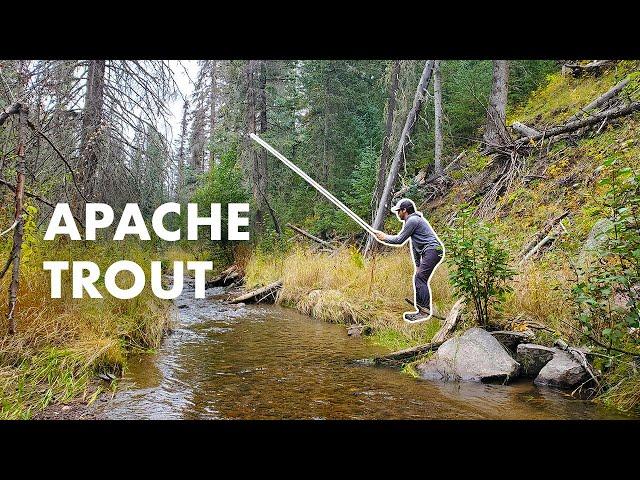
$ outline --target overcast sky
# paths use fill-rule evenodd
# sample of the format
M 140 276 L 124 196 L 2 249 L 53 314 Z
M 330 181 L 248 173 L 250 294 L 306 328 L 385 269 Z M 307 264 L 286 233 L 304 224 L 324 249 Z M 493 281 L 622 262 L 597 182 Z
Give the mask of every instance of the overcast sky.
M 193 90 L 198 68 L 197 60 L 170 60 L 169 63 L 174 73 L 174 78 L 179 88 L 180 92 L 174 100 L 168 104 L 172 116 L 168 119 L 171 129 L 167 134 L 170 144 L 179 137 L 184 103 L 184 99 L 189 99 Z

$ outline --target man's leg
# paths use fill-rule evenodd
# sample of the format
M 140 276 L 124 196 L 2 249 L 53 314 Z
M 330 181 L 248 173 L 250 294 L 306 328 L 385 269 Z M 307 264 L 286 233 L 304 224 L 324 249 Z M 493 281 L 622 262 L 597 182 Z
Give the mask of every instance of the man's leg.
M 438 263 L 442 258 L 442 252 L 439 250 L 432 249 L 434 250 L 427 250 L 422 256 L 420 264 L 416 271 L 414 279 L 416 291 L 416 302 L 418 306 L 428 309 L 430 313 L 433 313 L 432 309 L 429 285 L 429 278 Z

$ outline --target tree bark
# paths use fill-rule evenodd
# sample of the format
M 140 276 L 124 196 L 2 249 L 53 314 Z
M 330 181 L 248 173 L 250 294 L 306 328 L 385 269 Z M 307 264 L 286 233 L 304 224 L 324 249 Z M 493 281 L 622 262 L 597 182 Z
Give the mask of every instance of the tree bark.
M 25 161 L 25 154 L 27 130 L 27 119 L 28 111 L 26 107 L 21 107 L 18 113 L 19 119 L 18 144 L 16 166 L 16 177 L 15 200 L 14 206 L 15 210 L 14 220 L 18 222 L 14 230 L 13 240 L 13 244 L 10 258 L 13 263 L 12 270 L 12 277 L 9 289 L 9 301 L 7 318 L 9 334 L 14 334 L 16 330 L 15 313 L 19 283 L 21 248 L 23 240 L 24 228 L 24 221 L 22 217 L 22 212 L 24 205 Z
M 186 156 L 186 151 L 185 146 L 187 134 L 188 120 L 188 114 L 189 104 L 188 100 L 185 100 L 183 108 L 183 114 L 181 124 L 181 134 L 177 158 L 178 176 L 178 198 L 181 198 L 185 185 L 185 178 L 184 171 Z
M 502 146 L 509 142 L 509 136 L 505 126 L 508 91 L 509 63 L 507 60 L 493 60 L 493 70 L 492 87 L 489 99 L 489 104 L 487 109 L 486 126 L 483 138 L 483 142 L 488 150 L 497 146 Z
M 100 129 L 103 117 L 105 72 L 106 60 L 90 60 L 89 65 L 84 108 L 82 116 L 82 132 L 80 148 L 80 167 L 79 171 L 80 183 L 84 197 L 88 200 L 92 200 L 94 187 L 94 177 L 99 161 L 98 157 Z M 76 197 L 76 210 L 81 206 L 81 200 Z
M 256 84 L 256 70 L 259 62 L 252 60 L 248 60 L 245 66 L 246 94 L 246 116 L 247 148 L 250 160 L 249 164 L 251 168 L 252 176 L 252 194 L 255 206 L 254 213 L 254 228 L 257 234 L 264 231 L 264 212 L 262 190 L 263 173 L 261 167 L 261 152 L 257 152 L 248 139 L 248 134 L 253 133 L 257 133 L 256 114 L 257 101 Z
M 215 151 L 214 147 L 215 143 L 214 139 L 216 123 L 216 107 L 218 95 L 217 90 L 217 66 L 215 60 L 210 60 L 210 79 L 211 83 L 210 88 L 210 111 L 209 134 L 209 149 L 210 153 L 209 160 L 209 169 L 213 168 L 215 164 Z
M 388 204 L 391 199 L 393 189 L 397 181 L 398 175 L 402 161 L 404 158 L 405 148 L 414 127 L 416 119 L 424 102 L 426 92 L 428 88 L 433 72 L 434 60 L 428 60 L 425 64 L 420 81 L 415 94 L 412 107 L 408 114 L 392 161 L 389 173 L 387 177 L 384 190 L 379 203 L 374 221 L 372 227 L 377 230 L 381 229 L 387 212 Z M 372 236 L 368 236 L 364 254 L 368 254 L 375 240 Z
M 388 92 L 387 112 L 385 126 L 385 134 L 383 140 L 381 152 L 375 191 L 372 200 L 372 212 L 375 212 L 375 209 L 379 203 L 382 196 L 388 167 L 389 158 L 391 154 L 390 144 L 391 140 L 396 106 L 396 100 L 399 81 L 400 67 L 400 60 L 395 60 L 393 64 Z M 372 221 L 375 219 L 372 216 Z
M 435 139 L 434 166 L 434 173 L 438 175 L 442 174 L 443 169 L 442 164 L 443 139 L 442 126 L 442 91 L 441 80 L 440 61 L 436 60 L 434 66 L 434 106 L 435 116 L 434 135 Z

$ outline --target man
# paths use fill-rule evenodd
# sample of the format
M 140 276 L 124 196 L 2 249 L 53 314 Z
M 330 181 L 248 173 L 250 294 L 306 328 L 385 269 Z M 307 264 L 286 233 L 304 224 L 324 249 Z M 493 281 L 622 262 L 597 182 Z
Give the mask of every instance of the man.
M 444 256 L 444 246 L 426 219 L 424 219 L 421 212 L 417 212 L 414 202 L 408 199 L 402 199 L 391 209 L 404 224 L 398 235 L 388 235 L 379 231 L 374 232 L 376 237 L 382 243 L 394 246 L 403 245 L 409 239 L 416 268 L 414 274 L 414 303 L 416 308 L 416 312 L 405 312 L 402 317 L 409 322 L 421 322 L 431 318 L 433 311 L 431 293 L 429 282 L 432 275 Z M 428 315 L 421 314 L 421 310 L 428 310 Z

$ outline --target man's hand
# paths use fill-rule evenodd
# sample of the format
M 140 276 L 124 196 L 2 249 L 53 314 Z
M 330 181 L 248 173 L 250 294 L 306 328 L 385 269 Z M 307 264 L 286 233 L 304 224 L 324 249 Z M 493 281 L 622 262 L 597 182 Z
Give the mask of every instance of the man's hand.
M 386 236 L 387 235 L 383 232 L 379 231 L 374 231 L 375 237 L 380 241 L 384 241 L 384 240 Z

